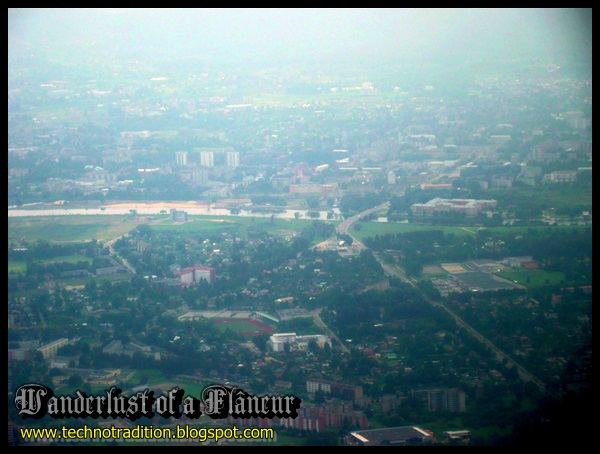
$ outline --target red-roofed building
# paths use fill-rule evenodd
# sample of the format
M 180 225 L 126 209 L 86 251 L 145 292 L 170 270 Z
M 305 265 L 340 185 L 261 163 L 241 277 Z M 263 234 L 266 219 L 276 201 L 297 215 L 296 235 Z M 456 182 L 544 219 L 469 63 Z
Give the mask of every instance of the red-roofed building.
M 200 265 L 196 265 L 191 267 L 185 268 L 175 274 L 179 277 L 183 285 L 189 285 L 200 282 L 200 280 L 205 280 L 210 283 L 214 283 L 216 279 L 216 272 L 214 268 L 206 266 Z

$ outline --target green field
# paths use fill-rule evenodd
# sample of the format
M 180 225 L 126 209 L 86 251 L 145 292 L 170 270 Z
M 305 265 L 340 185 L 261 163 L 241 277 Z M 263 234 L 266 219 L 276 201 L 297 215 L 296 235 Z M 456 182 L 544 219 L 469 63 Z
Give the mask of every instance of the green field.
M 154 383 L 160 383 L 165 380 L 165 376 L 163 372 L 153 369 L 141 369 L 135 371 L 133 376 L 130 380 L 134 383 L 140 382 L 143 379 L 148 382 L 149 386 Z
M 20 244 L 23 240 L 27 242 L 35 242 L 41 240 L 51 243 L 78 242 L 91 241 L 95 239 L 101 241 L 112 239 L 130 231 L 139 225 L 149 221 L 133 221 L 130 215 L 75 215 L 71 216 L 48 216 L 8 217 L 8 243 Z
M 553 225 L 531 226 L 514 226 L 494 227 L 490 227 L 488 230 L 493 233 L 506 233 L 523 234 L 529 231 L 542 232 L 563 232 L 568 233 L 574 230 L 581 232 L 592 228 L 591 224 L 589 225 Z
M 564 273 L 548 271 L 538 269 L 530 270 L 523 269 L 521 270 L 515 270 L 503 271 L 495 274 L 501 277 L 511 280 L 530 288 L 537 287 L 560 284 L 565 278 Z
M 71 263 L 75 264 L 81 262 L 87 262 L 88 264 L 92 264 L 92 259 L 83 255 L 73 254 L 74 255 L 54 257 L 49 259 L 40 260 L 36 260 L 35 263 L 41 264 L 45 264 L 61 262 Z M 27 269 L 26 261 L 12 261 L 8 260 L 8 272 L 25 273 Z
M 25 261 L 10 261 L 9 259 L 8 264 L 8 272 L 11 273 L 25 273 L 27 270 L 27 266 Z
M 529 204 L 541 206 L 544 209 L 552 208 L 559 209 L 563 207 L 582 206 L 588 206 L 591 210 L 592 202 L 592 190 L 591 186 L 570 186 L 566 191 L 564 186 L 552 184 L 528 188 L 519 188 L 519 192 L 515 194 L 515 198 L 524 201 L 526 200 Z
M 473 235 L 482 230 L 486 230 L 492 233 L 501 234 L 523 234 L 530 230 L 539 231 L 561 231 L 569 232 L 574 229 L 579 230 L 584 230 L 591 227 L 591 225 L 571 226 L 552 226 L 548 225 L 540 226 L 514 226 L 493 227 L 489 228 L 485 227 L 463 226 L 437 226 L 426 224 L 411 223 L 379 222 L 356 222 L 350 228 L 350 233 L 361 241 L 369 237 L 375 237 L 375 235 L 399 234 L 416 231 L 424 231 L 441 230 L 446 235 L 451 233 L 457 236 L 466 235 L 468 234 Z M 359 230 L 355 229 L 357 225 L 360 225 Z
M 62 262 L 71 263 L 75 264 L 81 262 L 86 262 L 90 264 L 94 261 L 91 258 L 83 255 L 77 254 L 71 254 L 73 255 L 53 257 L 49 259 L 37 260 L 34 262 L 42 264 Z
M 222 232 L 233 233 L 241 235 L 252 233 L 264 232 L 271 234 L 290 234 L 300 231 L 310 225 L 312 221 L 307 219 L 296 220 L 292 220 L 277 218 L 251 217 L 241 216 L 190 216 L 188 222 L 182 224 L 173 222 L 169 220 L 152 226 L 152 228 L 158 231 L 163 230 L 171 230 L 188 233 L 199 234 L 208 234 L 216 232 Z
M 262 332 L 260 328 L 246 321 L 242 320 L 234 320 L 229 319 L 216 321 L 214 325 L 219 331 L 224 332 L 230 330 L 236 333 L 245 333 L 252 332 L 258 334 Z
M 423 224 L 384 222 L 356 222 L 350 228 L 350 233 L 361 241 L 365 238 L 372 237 L 376 235 L 396 234 L 417 231 L 437 231 L 441 230 L 446 234 L 452 233 L 458 236 L 470 234 L 475 234 L 478 228 L 474 227 L 436 226 Z M 359 231 L 355 228 L 360 224 Z
M 72 216 L 48 216 L 8 217 L 8 238 L 9 244 L 19 245 L 23 242 L 35 242 L 41 240 L 51 243 L 78 242 L 83 242 L 95 240 L 102 242 L 118 237 L 131 231 L 141 224 L 150 224 L 153 230 L 172 230 L 183 233 L 204 234 L 227 232 L 238 235 L 262 232 L 284 236 L 299 232 L 314 222 L 309 219 L 292 220 L 277 218 L 234 216 L 190 216 L 188 223 L 175 223 L 168 218 L 160 220 L 165 215 L 155 216 L 160 219 L 156 223 L 146 220 L 133 220 L 130 215 L 74 215 Z M 339 221 L 330 221 L 337 225 Z

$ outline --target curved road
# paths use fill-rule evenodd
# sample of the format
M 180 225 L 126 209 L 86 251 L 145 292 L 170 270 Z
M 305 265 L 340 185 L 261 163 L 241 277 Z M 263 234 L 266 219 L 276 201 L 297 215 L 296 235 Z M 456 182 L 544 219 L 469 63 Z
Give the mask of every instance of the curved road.
M 385 209 L 389 209 L 389 201 L 382 204 L 357 214 L 341 222 L 336 229 L 336 232 L 340 234 L 348 235 L 353 239 L 352 246 L 359 252 L 366 248 L 362 242 L 353 236 L 349 232 L 349 227 L 355 222 L 361 218 L 375 212 Z

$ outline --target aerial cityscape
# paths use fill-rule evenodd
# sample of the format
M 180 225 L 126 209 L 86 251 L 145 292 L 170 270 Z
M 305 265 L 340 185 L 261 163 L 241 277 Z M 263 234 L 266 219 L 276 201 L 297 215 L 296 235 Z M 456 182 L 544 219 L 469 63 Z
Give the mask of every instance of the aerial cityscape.
M 487 9 L 183 8 L 79 9 L 9 8 L 8 104 L 8 445 L 100 445 L 375 446 L 578 446 L 592 392 L 592 134 L 591 9 Z

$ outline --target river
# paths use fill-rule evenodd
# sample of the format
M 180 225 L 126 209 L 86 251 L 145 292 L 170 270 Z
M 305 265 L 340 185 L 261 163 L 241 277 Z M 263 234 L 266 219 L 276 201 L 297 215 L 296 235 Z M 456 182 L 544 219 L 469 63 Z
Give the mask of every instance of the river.
M 212 205 L 207 207 L 201 205 L 182 208 L 177 204 L 160 203 L 144 204 L 133 204 L 114 206 L 109 205 L 93 208 L 66 208 L 62 207 L 42 208 L 8 208 L 8 217 L 47 216 L 78 215 L 124 215 L 131 214 L 133 209 L 139 215 L 147 215 L 168 214 L 172 208 L 184 211 L 189 215 L 232 216 L 230 209 L 222 208 L 216 208 Z M 327 220 L 328 211 L 304 210 L 284 210 L 280 212 L 259 212 L 242 209 L 236 216 L 255 217 L 272 217 L 286 219 L 296 219 L 296 213 L 300 213 L 300 219 L 314 219 Z M 334 219 L 341 219 L 341 215 L 338 208 L 333 209 Z M 307 213 L 319 213 L 319 217 L 312 217 Z

